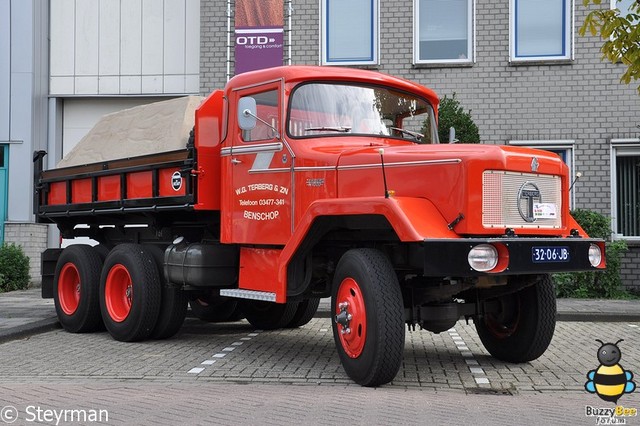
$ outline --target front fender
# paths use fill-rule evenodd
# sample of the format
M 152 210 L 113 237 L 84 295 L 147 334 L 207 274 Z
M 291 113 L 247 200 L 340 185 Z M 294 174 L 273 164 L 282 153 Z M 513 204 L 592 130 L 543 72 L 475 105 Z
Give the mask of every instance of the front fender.
M 447 223 L 433 203 L 426 199 L 407 197 L 358 197 L 356 198 L 328 199 L 315 201 L 309 207 L 298 223 L 292 236 L 280 254 L 279 261 L 278 282 L 287 283 L 287 272 L 289 264 L 296 255 L 304 255 L 312 249 L 314 236 L 310 232 L 317 218 L 333 216 L 370 215 L 384 216 L 401 242 L 422 242 L 426 239 L 449 239 L 460 238 L 458 234 L 450 230 Z

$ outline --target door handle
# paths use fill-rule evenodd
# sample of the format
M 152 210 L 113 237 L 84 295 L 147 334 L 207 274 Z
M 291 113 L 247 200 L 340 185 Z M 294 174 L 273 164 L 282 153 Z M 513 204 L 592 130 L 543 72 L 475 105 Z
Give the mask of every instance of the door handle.
M 242 161 L 236 158 L 232 158 L 231 161 L 231 163 L 235 165 L 243 163 L 242 162 Z

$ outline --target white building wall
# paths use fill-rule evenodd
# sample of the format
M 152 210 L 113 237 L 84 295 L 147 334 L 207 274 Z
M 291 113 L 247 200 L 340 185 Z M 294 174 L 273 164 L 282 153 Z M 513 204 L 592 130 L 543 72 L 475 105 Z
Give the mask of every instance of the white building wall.
M 10 54 L 11 50 L 10 45 L 10 33 L 11 29 L 10 20 L 10 0 L 0 0 L 0 143 L 7 143 L 9 140 L 10 101 Z
M 47 225 L 33 224 L 32 199 L 33 176 L 32 159 L 33 151 L 46 148 L 47 138 L 48 24 L 48 2 L 36 0 L 0 0 L 0 145 L 8 145 L 8 168 L 7 203 L 6 217 L 0 217 L 4 222 L 4 242 L 19 244 L 30 258 L 32 281 L 39 281 L 39 255 L 47 235 Z
M 51 0 L 51 39 L 50 94 L 55 96 L 163 95 L 194 94 L 199 93 L 200 0 Z
M 33 2 L 24 2 L 18 5 L 12 0 L 10 9 L 11 29 L 10 79 L 11 83 L 10 104 L 9 139 L 8 204 L 7 221 L 28 221 L 32 219 L 31 206 L 31 191 L 18 183 L 31 182 L 29 174 L 32 151 L 32 127 L 33 71 L 33 63 L 34 55 L 24 53 L 33 51 Z

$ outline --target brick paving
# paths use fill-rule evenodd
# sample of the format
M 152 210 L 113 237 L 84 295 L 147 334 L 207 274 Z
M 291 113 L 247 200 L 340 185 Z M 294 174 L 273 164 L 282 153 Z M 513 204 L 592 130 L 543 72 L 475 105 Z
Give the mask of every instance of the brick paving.
M 318 318 L 301 329 L 257 332 L 246 322 L 227 324 L 206 324 L 190 318 L 176 339 L 128 344 L 114 341 L 107 333 L 71 334 L 56 330 L 0 344 L 0 407 L 11 405 L 18 409 L 23 419 L 37 407 L 45 409 L 103 409 L 109 412 L 109 424 L 281 424 L 286 421 L 302 424 L 333 424 L 346 421 L 351 424 L 407 424 L 412 423 L 463 424 L 596 424 L 584 416 L 585 405 L 604 406 L 603 402 L 584 391 L 585 373 L 597 367 L 595 338 L 609 340 L 626 339 L 620 345 L 623 355 L 620 364 L 632 372 L 640 369 L 640 323 L 612 323 L 560 322 L 549 352 L 534 362 L 516 365 L 493 360 L 484 350 L 472 326 L 459 321 L 455 329 L 474 356 L 490 383 L 485 386 L 477 384 L 455 341 L 449 333 L 407 332 L 404 362 L 396 379 L 391 384 L 375 389 L 362 388 L 352 383 L 343 372 L 334 348 L 329 319 Z M 620 403 L 629 407 L 640 407 L 640 394 L 624 395 Z M 209 366 L 201 363 L 239 342 L 243 343 Z M 188 372 L 197 365 L 205 368 L 198 375 Z
M 453 330 L 437 334 L 421 331 L 406 333 L 404 360 L 396 379 L 390 384 L 376 389 L 364 389 L 351 382 L 342 369 L 334 345 L 330 320 L 319 316 L 300 329 L 271 331 L 254 330 L 246 321 L 212 325 L 189 317 L 181 331 L 173 340 L 132 343 L 115 342 L 106 332 L 87 334 L 69 334 L 60 329 L 17 335 L 0 342 L 0 408 L 13 405 L 20 412 L 22 424 L 27 424 L 28 407 L 41 407 L 45 409 L 106 409 L 110 415 L 108 424 L 281 424 L 285 421 L 303 424 L 326 424 L 347 421 L 354 424 L 407 424 L 411 423 L 464 424 L 595 424 L 595 419 L 584 417 L 585 405 L 608 406 L 584 390 L 587 372 L 598 367 L 596 339 L 614 342 L 621 338 L 622 366 L 638 375 L 640 370 L 640 321 L 634 320 L 636 302 L 630 302 L 617 322 L 559 321 L 551 348 L 540 358 L 530 363 L 510 364 L 495 360 L 485 351 L 472 324 L 459 321 Z M 32 291 L 0 295 L 0 333 L 16 328 L 7 319 L 23 318 L 27 321 L 41 321 L 53 312 L 52 303 L 37 298 Z M 622 396 L 620 404 L 640 408 L 640 392 Z M 633 418 L 626 424 L 639 424 L 640 419 Z M 596 308 L 608 314 L 602 304 L 595 304 Z
M 83 379 L 102 380 L 170 380 L 174 382 L 274 383 L 327 385 L 338 384 L 352 386 L 351 382 L 342 369 L 335 350 L 329 319 L 313 319 L 307 326 L 297 329 L 254 333 L 249 323 L 207 324 L 189 318 L 183 330 L 174 340 L 127 343 L 114 341 L 106 332 L 87 334 L 72 334 L 57 330 L 0 344 L 0 383 L 18 383 Z M 472 325 L 459 322 L 455 328 L 468 347 L 483 374 L 490 382 L 486 385 L 478 384 L 465 356 L 461 354 L 455 341 L 448 333 L 410 332 L 406 334 L 404 361 L 400 371 L 390 387 L 403 389 L 416 388 L 460 390 L 466 392 L 480 388 L 517 393 L 527 391 L 583 391 L 586 372 L 598 366 L 596 352 L 599 346 L 595 339 L 616 341 L 626 339 L 619 345 L 623 355 L 621 364 L 631 371 L 640 367 L 640 327 L 630 327 L 639 324 L 612 323 L 560 322 L 550 348 L 541 358 L 530 363 L 510 364 L 495 360 L 484 349 Z M 189 372 L 196 367 L 204 369 L 195 374 Z M 240 340 L 251 334 L 258 334 L 249 340 Z M 215 354 L 225 354 L 223 358 L 216 358 Z M 207 365 L 206 360 L 216 361 Z

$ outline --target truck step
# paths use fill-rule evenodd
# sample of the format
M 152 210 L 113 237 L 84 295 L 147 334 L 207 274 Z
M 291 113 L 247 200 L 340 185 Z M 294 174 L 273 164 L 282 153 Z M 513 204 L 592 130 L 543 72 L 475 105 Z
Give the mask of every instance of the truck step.
M 261 301 L 276 302 L 276 293 L 272 292 L 255 291 L 251 290 L 231 289 L 220 289 L 220 295 L 230 297 L 257 300 Z

